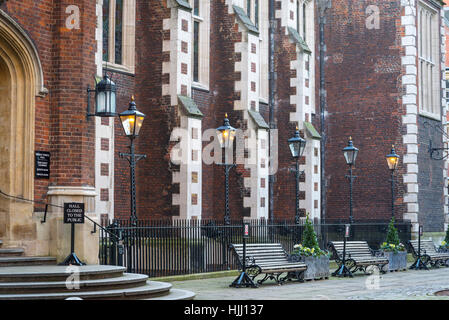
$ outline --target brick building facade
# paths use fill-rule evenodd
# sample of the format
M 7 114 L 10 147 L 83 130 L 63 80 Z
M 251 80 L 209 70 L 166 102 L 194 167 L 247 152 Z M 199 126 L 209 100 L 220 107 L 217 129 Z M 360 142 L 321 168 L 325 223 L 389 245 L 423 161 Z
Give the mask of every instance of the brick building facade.
M 294 219 L 295 196 L 294 161 L 286 142 L 298 129 L 308 144 L 301 160 L 300 205 L 302 217 L 321 218 L 321 136 L 318 130 L 319 101 L 317 7 L 313 0 L 280 0 L 274 2 L 273 38 L 275 42 L 273 88 L 269 83 L 270 36 L 269 0 L 100 0 L 60 1 L 10 0 L 0 2 L 0 54 L 1 94 L 0 189 L 6 194 L 52 204 L 47 224 L 41 223 L 44 205 L 5 197 L 0 198 L 0 237 L 7 246 L 23 246 L 28 253 L 63 257 L 69 249 L 68 226 L 63 224 L 61 206 L 66 202 L 85 202 L 88 217 L 97 222 L 130 217 L 129 163 L 118 154 L 127 151 L 129 144 L 118 118 L 87 117 L 88 87 L 92 88 L 99 77 L 108 74 L 117 85 L 117 113 L 126 110 L 133 94 L 138 109 L 147 115 L 136 145 L 136 152 L 148 156 L 137 164 L 137 216 L 142 219 L 224 219 L 224 174 L 215 129 L 221 125 L 226 113 L 237 132 L 233 155 L 236 166 L 230 173 L 230 218 Z M 356 219 L 389 218 L 390 192 L 385 157 L 393 143 L 402 160 L 397 176 L 396 216 L 423 223 L 427 231 L 438 230 L 447 220 L 446 162 L 430 160 L 428 146 L 446 142 L 435 127 L 445 125 L 445 105 L 443 95 L 444 46 L 441 22 L 443 15 L 439 2 L 430 0 L 391 1 L 334 1 L 327 13 L 326 33 L 327 56 L 326 65 L 327 93 L 325 161 L 326 218 L 347 218 L 347 192 L 346 169 L 341 151 L 350 135 L 361 150 L 355 170 L 357 176 L 354 197 Z M 79 228 L 76 245 L 79 253 L 90 261 L 97 259 L 98 245 L 89 223 Z M 43 151 L 51 154 L 50 178 L 41 180 L 34 172 L 35 154 Z M 429 51 L 422 50 L 420 34 L 428 37 Z M 429 29 L 420 28 L 428 20 Z M 419 75 L 427 71 L 427 81 Z
M 332 1 L 332 7 L 326 13 L 326 42 L 328 59 L 326 64 L 327 94 L 326 139 L 325 152 L 326 156 L 327 218 L 343 218 L 348 216 L 348 184 L 345 175 L 347 169 L 342 153 L 350 135 L 360 150 L 354 172 L 357 177 L 354 186 L 354 216 L 356 220 L 387 218 L 391 216 L 390 174 L 385 159 L 393 144 L 401 158 L 396 175 L 396 197 L 395 201 L 396 217 L 412 220 L 416 232 L 418 223 L 423 225 L 425 231 L 441 231 L 448 221 L 447 200 L 447 165 L 444 161 L 431 159 L 429 151 L 430 140 L 434 147 L 441 147 L 446 138 L 438 129 L 446 126 L 446 110 L 444 74 L 445 66 L 444 55 L 445 49 L 442 1 L 412 1 Z

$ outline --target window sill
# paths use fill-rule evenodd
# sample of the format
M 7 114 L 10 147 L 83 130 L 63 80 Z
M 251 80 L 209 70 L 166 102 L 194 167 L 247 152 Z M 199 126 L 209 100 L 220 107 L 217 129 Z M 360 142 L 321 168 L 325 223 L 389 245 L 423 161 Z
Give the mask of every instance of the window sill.
M 200 90 L 209 92 L 210 90 L 209 91 L 209 86 L 204 84 L 202 84 L 198 82 L 193 82 L 193 80 L 191 85 L 193 89 L 198 89 Z
M 419 115 L 424 117 L 427 118 L 438 121 L 441 121 L 441 115 L 428 112 L 421 110 L 419 111 Z
M 127 67 L 129 66 L 115 64 L 108 62 L 103 61 L 103 69 L 106 71 L 110 71 L 119 73 L 131 76 L 135 76 L 135 72 L 134 68 Z

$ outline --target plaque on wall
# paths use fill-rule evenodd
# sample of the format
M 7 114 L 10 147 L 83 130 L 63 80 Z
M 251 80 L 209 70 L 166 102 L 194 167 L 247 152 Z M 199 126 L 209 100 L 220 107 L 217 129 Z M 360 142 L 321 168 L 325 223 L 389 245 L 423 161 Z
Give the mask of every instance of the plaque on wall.
M 40 179 L 49 179 L 50 175 L 50 153 L 48 152 L 40 151 L 36 151 L 35 154 L 35 178 Z

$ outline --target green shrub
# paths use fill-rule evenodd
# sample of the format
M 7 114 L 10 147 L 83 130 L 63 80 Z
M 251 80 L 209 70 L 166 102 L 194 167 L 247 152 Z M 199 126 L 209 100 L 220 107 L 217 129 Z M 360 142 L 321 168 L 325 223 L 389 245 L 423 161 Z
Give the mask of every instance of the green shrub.
M 393 216 L 389 224 L 388 229 L 387 236 L 385 242 L 383 243 L 382 244 L 380 248 L 385 251 L 398 253 L 397 252 L 406 250 L 404 245 L 400 242 L 399 235 L 397 228 L 395 228 L 394 223 L 394 218 Z
M 311 256 L 316 257 L 325 256 L 329 256 L 328 252 L 320 248 L 314 228 L 312 223 L 309 217 L 309 213 L 307 215 L 302 236 L 302 243 L 294 245 L 294 251 L 291 253 L 302 256 Z

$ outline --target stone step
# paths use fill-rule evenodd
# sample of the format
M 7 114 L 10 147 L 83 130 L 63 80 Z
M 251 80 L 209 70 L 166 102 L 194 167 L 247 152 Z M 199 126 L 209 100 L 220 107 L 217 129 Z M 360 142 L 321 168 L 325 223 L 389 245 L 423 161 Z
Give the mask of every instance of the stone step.
M 152 281 L 146 281 L 148 282 L 144 285 L 132 288 L 108 290 L 92 291 L 83 292 L 75 291 L 71 292 L 55 293 L 18 294 L 0 294 L 0 300 L 63 300 L 76 297 L 85 300 L 101 300 L 108 299 L 106 300 L 117 299 L 123 300 L 132 299 L 134 300 L 139 299 L 146 299 L 156 297 L 166 296 L 170 294 L 171 284 L 167 283 Z
M 102 279 L 86 280 L 79 280 L 76 276 L 66 275 L 66 281 L 27 282 L 12 282 L 0 283 L 0 294 L 13 294 L 54 293 L 75 292 L 98 291 L 133 288 L 145 285 L 149 276 L 137 274 L 125 274 L 120 277 Z
M 22 248 L 0 248 L 0 257 L 20 256 L 22 256 L 24 252 L 24 249 Z
M 195 297 L 195 293 L 191 291 L 178 289 L 171 289 L 168 294 L 162 296 L 144 299 L 145 300 L 193 300 Z
M 26 266 L 47 265 L 52 265 L 56 264 L 56 259 L 52 257 L 35 257 L 15 256 L 9 256 L 5 257 L 0 257 L 0 267 L 19 266 Z
M 54 281 L 65 282 L 68 277 L 78 271 L 79 279 L 82 280 L 90 280 L 114 278 L 123 276 L 126 269 L 125 267 L 116 266 L 94 265 L 80 266 L 82 267 L 72 266 L 45 265 L 41 266 L 28 266 L 6 267 L 0 267 L 0 283 L 22 282 L 47 282 Z

